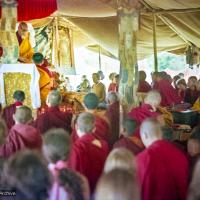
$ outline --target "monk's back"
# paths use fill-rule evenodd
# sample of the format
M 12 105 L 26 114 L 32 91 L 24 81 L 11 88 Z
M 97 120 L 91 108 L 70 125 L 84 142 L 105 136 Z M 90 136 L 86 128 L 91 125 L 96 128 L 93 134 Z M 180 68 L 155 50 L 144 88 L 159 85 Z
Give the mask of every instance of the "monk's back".
M 71 124 L 72 114 L 67 112 L 61 112 L 58 107 L 52 107 L 48 109 L 47 112 L 40 115 L 33 124 L 33 126 L 39 130 L 42 134 L 49 130 L 49 129 L 54 128 L 63 128 L 63 129 L 68 131 L 71 132 Z
M 102 172 L 105 161 L 107 156 L 109 152 L 107 143 L 101 140 L 96 139 L 93 135 L 89 134 L 81 137 L 74 143 L 69 161 L 69 167 L 79 172 L 87 177 L 92 191 L 94 190 L 96 183 Z
M 155 142 L 149 147 L 137 156 L 138 174 L 140 182 L 142 189 L 142 200 L 184 200 L 186 197 L 188 182 L 188 162 L 184 154 L 179 150 L 172 144 L 164 140 L 160 140 Z

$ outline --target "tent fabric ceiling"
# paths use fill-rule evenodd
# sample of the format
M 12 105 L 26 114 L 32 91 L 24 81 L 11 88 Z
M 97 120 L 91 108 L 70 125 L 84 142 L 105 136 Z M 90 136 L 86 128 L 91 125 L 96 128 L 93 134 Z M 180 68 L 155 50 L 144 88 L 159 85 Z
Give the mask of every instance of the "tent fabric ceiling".
M 112 54 L 118 57 L 118 23 L 116 15 L 116 0 L 87 0 L 87 5 L 84 0 L 57 0 L 58 8 L 56 15 L 62 17 L 61 21 L 65 21 L 66 26 L 72 26 L 74 33 L 75 46 L 99 45 Z M 193 9 L 200 8 L 200 0 L 195 0 L 139 0 L 144 5 L 149 5 L 147 11 L 163 11 L 158 13 L 157 14 L 157 46 L 158 51 L 168 51 L 178 53 L 184 53 L 185 50 L 188 44 L 192 43 L 196 45 L 200 48 L 200 9 L 197 11 L 181 12 L 170 12 L 169 10 Z M 141 59 L 153 53 L 153 18 L 151 12 L 142 12 L 140 22 L 140 29 L 138 33 L 138 58 Z M 66 21 L 70 22 L 67 25 Z

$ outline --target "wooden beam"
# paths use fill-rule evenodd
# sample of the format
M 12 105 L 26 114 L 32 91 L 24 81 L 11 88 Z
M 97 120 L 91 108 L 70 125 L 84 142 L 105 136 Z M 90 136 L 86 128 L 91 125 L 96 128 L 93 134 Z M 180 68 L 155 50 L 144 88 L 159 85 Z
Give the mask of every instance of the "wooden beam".
M 154 56 L 154 69 L 157 73 L 158 71 L 158 65 L 157 50 L 157 42 L 156 27 L 156 15 L 157 14 L 153 13 L 153 42 Z

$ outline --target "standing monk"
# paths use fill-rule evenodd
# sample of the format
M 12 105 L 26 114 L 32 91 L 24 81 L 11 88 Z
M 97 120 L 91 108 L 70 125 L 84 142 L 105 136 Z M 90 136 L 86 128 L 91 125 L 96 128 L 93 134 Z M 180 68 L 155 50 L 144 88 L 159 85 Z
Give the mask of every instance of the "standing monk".
M 92 193 L 94 190 L 97 182 L 103 170 L 104 164 L 109 152 L 108 146 L 106 142 L 102 140 L 98 139 L 92 134 L 95 130 L 95 117 L 90 113 L 81 113 L 78 118 L 76 127 L 77 131 L 77 133 L 79 137 L 73 145 L 72 147 L 71 154 L 69 159 L 69 163 L 68 163 L 70 168 L 75 170 L 86 176 L 89 182 L 90 187 Z
M 36 149 L 40 150 L 42 146 L 42 139 L 40 134 L 35 128 L 28 124 L 32 121 L 32 112 L 30 108 L 26 106 L 21 106 L 16 109 L 15 115 L 14 113 L 13 117 L 15 122 L 15 124 L 11 129 L 8 134 L 6 141 L 0 148 L 0 156 L 5 157 L 7 157 L 11 155 L 17 151 L 27 148 L 30 149 Z
M 146 73 L 143 71 L 139 71 L 139 83 L 137 91 L 138 92 L 146 93 L 150 91 L 151 90 L 151 86 L 150 85 L 146 80 Z
M 18 29 L 16 33 L 17 38 L 19 43 L 19 61 L 25 63 L 30 63 L 32 61 L 32 57 L 34 53 L 34 50 L 31 45 L 30 38 L 30 33 L 28 31 L 28 26 L 25 22 L 21 22 L 18 27 Z
M 109 105 L 108 106 L 107 110 L 106 115 L 108 118 L 110 122 L 110 135 L 109 144 L 112 146 L 119 138 L 119 133 L 120 125 L 119 127 L 120 121 L 120 105 L 118 96 L 116 92 L 109 92 L 107 96 L 107 101 Z
M 19 90 L 18 90 L 16 91 L 15 91 L 13 95 L 14 103 L 4 108 L 3 111 L 2 117 L 5 121 L 7 125 L 8 129 L 12 129 L 11 128 L 15 123 L 13 119 L 13 114 L 14 114 L 16 109 L 18 106 L 22 106 L 23 104 L 24 99 L 25 101 L 25 93 L 23 91 Z
M 40 88 L 40 96 L 42 105 L 44 105 L 46 103 L 46 99 L 48 94 L 53 86 L 52 75 L 48 68 L 47 63 L 45 60 L 44 56 L 40 53 L 35 53 L 33 56 L 33 60 L 40 74 L 39 84 Z
M 59 106 L 62 100 L 62 98 L 59 92 L 55 90 L 54 90 L 50 92 L 47 97 L 47 102 L 48 110 L 44 113 L 38 116 L 34 123 L 33 122 L 33 126 L 39 130 L 41 134 L 43 134 L 47 131 L 52 128 L 62 128 L 70 133 L 71 133 L 71 125 L 72 113 L 67 112 L 63 112 L 59 110 Z
M 137 155 L 137 169 L 139 181 L 141 188 L 142 200 L 178 200 L 184 200 L 186 199 L 188 184 L 188 162 L 186 156 L 174 145 L 162 139 L 162 133 L 160 125 L 157 120 L 153 119 L 147 119 L 142 123 L 140 131 L 142 140 L 146 148 L 147 149 Z
M 105 98 L 106 92 L 104 84 L 100 81 L 100 75 L 97 73 L 93 73 L 92 78 L 94 83 L 92 87 L 92 92 L 96 94 L 98 96 L 100 104 L 101 102 L 102 104 L 105 100 Z

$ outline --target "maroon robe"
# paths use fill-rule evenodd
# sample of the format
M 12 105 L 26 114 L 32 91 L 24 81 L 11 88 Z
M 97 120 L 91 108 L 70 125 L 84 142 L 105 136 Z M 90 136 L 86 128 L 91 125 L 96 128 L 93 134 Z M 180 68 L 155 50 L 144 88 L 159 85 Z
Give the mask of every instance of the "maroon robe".
M 118 92 L 118 85 L 115 83 L 110 83 L 108 90 L 108 92 L 112 92 L 110 91 L 114 92 Z
M 160 92 L 162 100 L 161 101 L 161 106 L 172 106 L 172 105 L 181 103 L 181 99 L 178 94 L 175 88 L 170 84 L 168 80 L 163 79 L 159 81 L 157 85 L 157 90 Z
M 146 104 L 145 103 L 140 106 L 135 108 L 134 108 L 128 113 L 128 117 L 129 117 L 137 122 L 138 125 L 135 132 L 135 136 L 140 137 L 140 126 L 143 121 L 148 118 L 157 118 L 160 114 L 160 113 L 153 111 L 152 107 L 150 106 L 152 105 Z
M 13 114 L 15 113 L 16 109 L 17 106 L 21 106 L 23 105 L 22 102 L 18 102 L 19 101 L 15 102 L 15 103 L 8 106 L 3 109 L 3 112 L 2 117 L 5 121 L 7 125 L 7 128 L 10 129 L 11 129 L 11 128 L 15 123 L 13 119 Z
M 54 107 L 49 107 L 47 111 L 44 113 L 38 116 L 36 120 L 33 122 L 33 126 L 36 128 L 43 134 L 47 131 L 52 128 L 62 128 L 70 133 L 71 133 L 71 127 L 72 113 L 67 112 L 63 112 L 58 109 L 60 108 L 56 106 Z
M 196 90 L 192 90 L 189 88 L 187 88 L 185 92 L 185 95 L 184 102 L 189 103 L 192 105 L 194 104 L 200 95 L 200 92 L 195 89 Z
M 110 126 L 108 122 L 100 116 L 98 116 L 98 115 L 94 113 L 95 119 L 95 126 L 96 128 L 94 133 L 92 133 L 96 138 L 101 139 L 107 142 L 109 142 L 110 138 Z M 71 137 L 73 142 L 74 142 L 80 137 L 78 137 L 76 129 L 74 128 L 72 131 Z
M 11 129 L 9 132 L 8 136 L 7 136 L 5 144 L 3 144 L 0 148 L 0 156 L 5 158 L 8 157 L 17 151 L 27 148 L 30 149 L 36 149 L 40 150 L 42 146 L 42 139 L 40 133 L 33 127 L 27 124 L 15 124 Z
M 146 93 L 150 91 L 151 89 L 151 85 L 146 81 L 139 81 L 139 83 L 137 91 L 138 92 Z
M 139 125 L 146 119 L 152 117 L 150 118 L 155 118 L 159 116 L 160 114 L 160 113 L 153 111 L 152 107 L 150 106 L 152 105 L 146 104 L 142 104 L 141 106 L 134 108 L 128 113 L 128 116 L 132 119 L 136 121 Z
M 119 112 L 120 106 L 118 101 L 114 103 L 110 105 L 109 105 L 107 110 L 106 115 L 108 118 L 110 122 L 111 135 L 110 136 L 109 144 L 112 145 L 119 139 L 119 132 L 120 126 L 119 128 L 120 123 L 120 119 L 119 121 L 120 115 L 120 110 Z
M 169 141 L 160 140 L 155 142 L 151 145 L 144 151 L 137 155 L 137 166 L 138 166 L 137 170 L 139 181 L 141 188 L 142 200 L 185 200 L 187 192 L 188 184 L 188 161 L 185 155 L 174 145 L 168 142 Z
M 142 142 L 139 138 L 134 136 L 130 137 L 125 137 L 122 135 L 118 141 L 114 143 L 116 144 L 113 145 L 113 148 L 121 148 L 119 147 L 125 148 L 129 150 L 135 155 L 136 155 L 141 152 L 144 148 L 144 146 Z
M 91 192 L 93 192 L 95 188 L 97 182 L 102 173 L 105 161 L 109 153 L 109 149 L 107 144 L 105 141 L 96 139 L 94 135 L 90 134 L 88 134 L 81 137 L 73 144 L 71 152 L 70 157 L 68 160 L 68 164 L 69 168 L 70 168 L 77 171 L 84 175 L 88 179 L 91 190 Z

